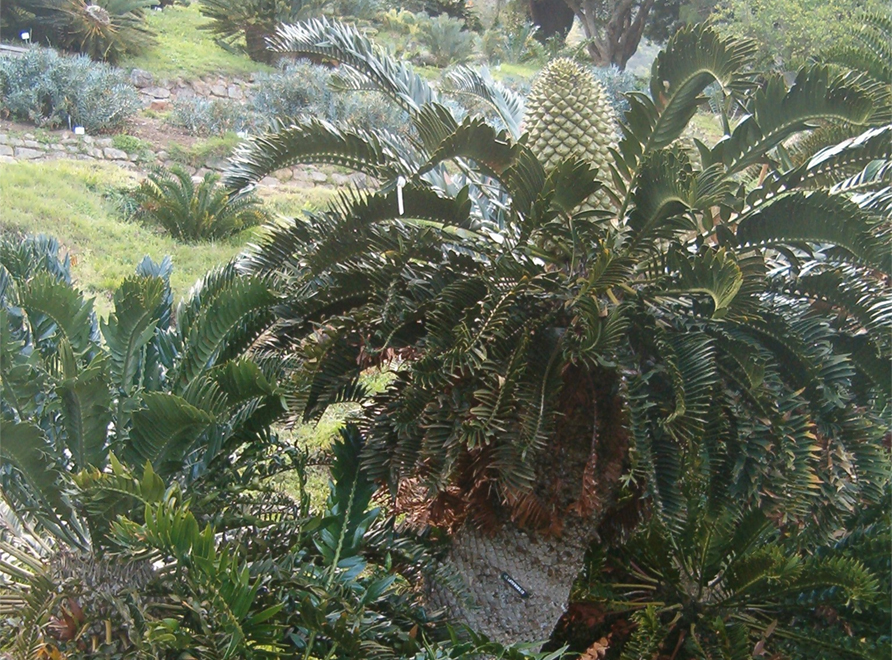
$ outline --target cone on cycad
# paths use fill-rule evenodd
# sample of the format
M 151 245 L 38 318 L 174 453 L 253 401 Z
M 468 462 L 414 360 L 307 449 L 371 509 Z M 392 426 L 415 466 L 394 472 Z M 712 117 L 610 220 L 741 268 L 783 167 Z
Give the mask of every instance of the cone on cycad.
M 575 156 L 590 162 L 597 169 L 602 180 L 609 175 L 608 164 L 610 160 L 609 148 L 614 141 L 615 132 L 613 110 L 600 83 L 583 67 L 568 58 L 560 58 L 552 61 L 543 69 L 534 83 L 527 101 L 524 126 L 529 138 L 529 145 L 548 171 L 566 157 Z M 610 207 L 608 197 L 600 190 L 589 201 L 592 207 L 606 209 Z

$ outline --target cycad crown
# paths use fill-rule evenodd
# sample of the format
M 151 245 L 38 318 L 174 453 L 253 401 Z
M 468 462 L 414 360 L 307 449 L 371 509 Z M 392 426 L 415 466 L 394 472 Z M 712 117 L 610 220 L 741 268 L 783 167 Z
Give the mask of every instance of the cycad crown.
M 567 157 L 574 156 L 584 159 L 598 169 L 602 177 L 608 172 L 609 150 L 615 134 L 613 111 L 600 83 L 584 68 L 567 58 L 560 58 L 552 61 L 543 69 L 533 86 L 527 102 L 525 129 L 529 135 L 529 145 L 548 171 Z M 591 202 L 601 208 L 607 208 L 607 195 L 595 193 Z

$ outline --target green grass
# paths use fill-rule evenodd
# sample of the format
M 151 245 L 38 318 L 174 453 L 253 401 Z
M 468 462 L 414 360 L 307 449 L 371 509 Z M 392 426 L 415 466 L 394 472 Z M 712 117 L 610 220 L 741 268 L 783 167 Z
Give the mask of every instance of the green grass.
M 222 135 L 196 141 L 192 146 L 184 147 L 175 143 L 170 145 L 169 150 L 170 157 L 176 161 L 196 167 L 203 167 L 209 158 L 228 158 L 242 140 L 234 132 L 228 132 Z
M 169 79 L 178 77 L 193 79 L 206 75 L 243 75 L 259 71 L 272 71 L 269 67 L 251 60 L 245 55 L 230 53 L 216 44 L 211 33 L 198 28 L 209 21 L 201 16 L 197 2 L 189 6 L 170 6 L 161 11 L 147 11 L 148 26 L 157 33 L 157 44 L 141 55 L 128 58 L 120 63 L 122 68 L 138 68 L 151 72 L 159 79 Z
M 112 165 L 62 160 L 38 164 L 26 163 L 0 164 L 0 232 L 20 235 L 44 233 L 55 236 L 73 256 L 73 274 L 81 288 L 90 295 L 96 295 L 96 307 L 101 316 L 107 314 L 111 307 L 111 293 L 124 278 L 132 274 L 140 260 L 146 255 L 157 261 L 167 255 L 171 255 L 174 265 L 171 283 L 177 296 L 181 296 L 208 270 L 233 258 L 250 239 L 255 230 L 250 230 L 228 241 L 194 245 L 181 244 L 160 232 L 119 218 L 112 203 L 105 199 L 103 191 L 133 183 L 133 175 Z

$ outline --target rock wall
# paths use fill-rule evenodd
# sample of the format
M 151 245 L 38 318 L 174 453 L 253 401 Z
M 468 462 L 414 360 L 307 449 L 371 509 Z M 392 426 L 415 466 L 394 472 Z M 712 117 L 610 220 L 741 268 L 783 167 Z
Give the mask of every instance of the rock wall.
M 129 153 L 114 146 L 115 142 L 112 137 L 95 137 L 87 135 L 78 135 L 66 130 L 41 132 L 39 136 L 33 133 L 7 133 L 0 130 L 0 163 L 12 163 L 22 161 L 32 161 L 36 162 L 63 159 L 87 161 L 104 161 L 134 171 L 144 173 L 157 165 L 171 166 L 178 165 L 184 168 L 194 177 L 202 177 L 209 171 L 223 172 L 228 163 L 227 159 L 212 155 L 198 167 L 175 161 L 167 151 L 152 148 L 150 144 L 137 152 Z M 346 173 L 333 167 L 320 168 L 302 165 L 283 169 L 261 181 L 260 186 L 272 188 L 279 186 L 301 188 L 355 186 L 363 189 L 371 183 L 363 173 Z
M 177 99 L 198 97 L 210 99 L 225 99 L 237 102 L 243 102 L 249 94 L 249 90 L 254 81 L 254 74 L 249 75 L 247 79 L 237 78 L 226 78 L 219 76 L 207 76 L 193 80 L 178 78 L 171 80 L 158 80 L 149 72 L 134 68 L 130 75 L 131 82 L 138 91 L 145 106 L 160 111 L 169 109 L 172 102 Z

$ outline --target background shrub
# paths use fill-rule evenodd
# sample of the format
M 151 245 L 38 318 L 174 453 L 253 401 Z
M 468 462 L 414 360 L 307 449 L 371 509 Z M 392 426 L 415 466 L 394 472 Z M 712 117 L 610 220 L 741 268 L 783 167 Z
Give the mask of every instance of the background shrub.
M 465 23 L 446 14 L 441 14 L 425 25 L 420 35 L 422 44 L 428 49 L 434 63 L 438 66 L 442 67 L 467 61 L 473 55 L 475 38 L 473 33 L 465 29 Z
M 93 62 L 85 56 L 62 56 L 50 49 L 35 48 L 30 50 L 21 58 L 0 58 L 0 109 L 14 119 L 32 122 L 39 126 L 51 128 L 69 125 L 81 125 L 90 133 L 113 131 L 126 123 L 141 107 L 138 95 L 122 71 L 103 63 Z
M 218 99 L 209 100 L 204 98 L 196 97 L 192 98 L 179 98 L 174 102 L 170 120 L 172 124 L 183 128 L 193 135 L 203 137 L 247 130 L 253 126 L 252 118 L 246 107 L 233 101 Z
M 615 116 L 619 118 L 629 109 L 629 105 L 626 94 L 633 91 L 643 91 L 645 87 L 643 81 L 627 71 L 620 70 L 617 66 L 613 65 L 609 67 L 591 67 L 591 72 L 604 88 L 608 99 L 614 107 Z
M 332 89 L 331 84 L 334 73 L 328 68 L 304 62 L 289 64 L 279 72 L 271 74 L 258 74 L 251 102 L 256 127 L 261 129 L 269 127 L 276 120 L 306 116 L 313 116 L 335 122 L 346 122 L 359 126 L 373 126 L 386 128 L 394 132 L 405 130 L 406 120 L 403 111 L 377 94 L 369 92 L 342 92 Z
M 502 62 L 519 63 L 541 58 L 545 52 L 542 44 L 536 39 L 537 27 L 529 21 L 524 20 L 512 22 L 506 25 L 497 25 L 485 32 L 482 37 L 482 50 L 490 63 L 497 64 Z

